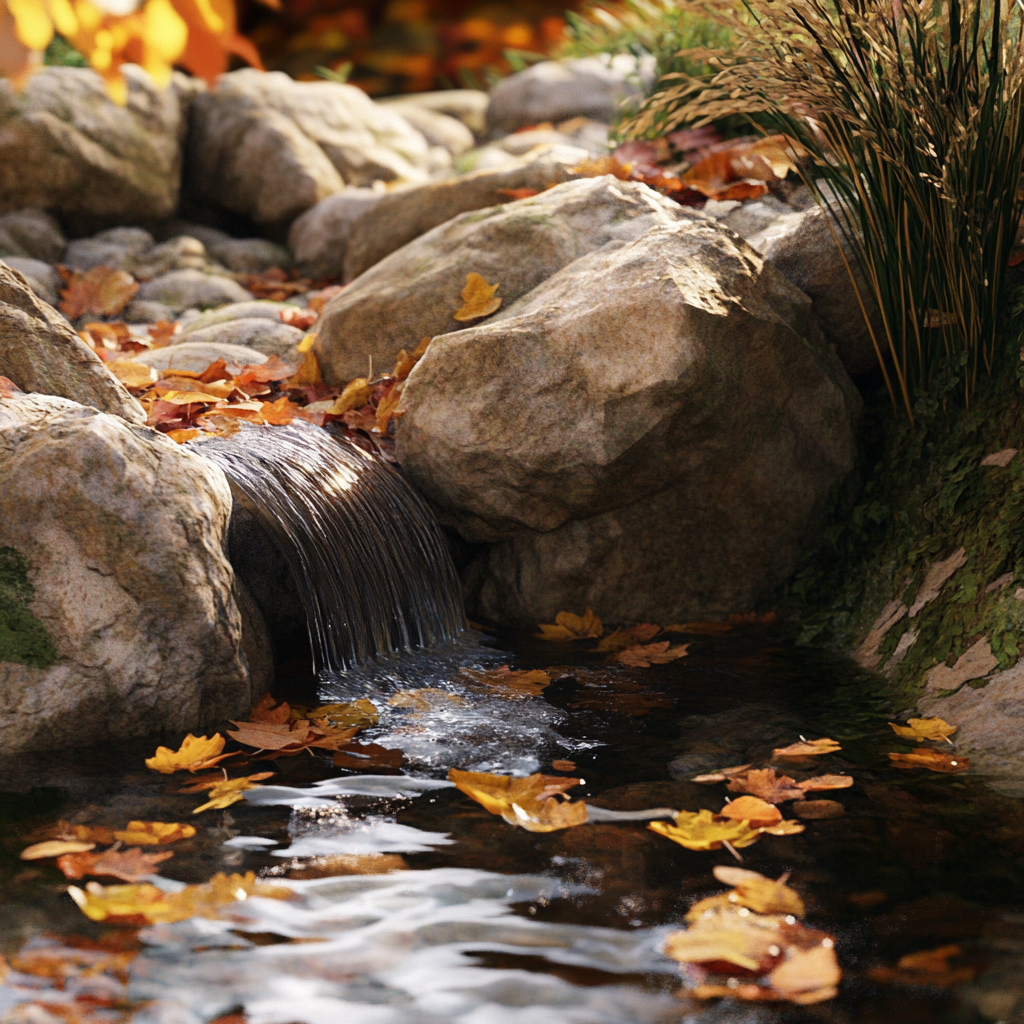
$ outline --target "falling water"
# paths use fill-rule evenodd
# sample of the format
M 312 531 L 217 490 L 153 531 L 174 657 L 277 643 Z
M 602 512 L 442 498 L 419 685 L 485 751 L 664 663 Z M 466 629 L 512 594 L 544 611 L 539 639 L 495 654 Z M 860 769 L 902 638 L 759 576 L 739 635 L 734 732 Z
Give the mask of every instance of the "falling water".
M 340 672 L 383 654 L 430 646 L 452 637 L 465 627 L 458 579 L 439 525 L 423 500 L 389 465 L 352 443 L 309 424 L 297 422 L 287 426 L 244 425 L 233 435 L 192 442 L 195 449 L 226 472 L 236 502 L 253 515 L 277 544 L 292 570 L 305 611 L 316 674 Z

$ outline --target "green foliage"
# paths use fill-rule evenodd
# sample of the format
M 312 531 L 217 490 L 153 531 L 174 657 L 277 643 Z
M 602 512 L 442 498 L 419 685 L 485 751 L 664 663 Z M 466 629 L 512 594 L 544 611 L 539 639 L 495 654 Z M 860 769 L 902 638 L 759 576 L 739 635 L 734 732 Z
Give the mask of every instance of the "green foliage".
M 952 374 L 959 394 L 968 402 L 982 374 L 992 370 L 996 352 L 996 325 L 1006 265 L 1024 206 L 1018 187 L 1024 154 L 1024 7 L 976 0 L 744 0 L 753 20 L 737 22 L 734 51 L 693 55 L 719 69 L 710 82 L 682 74 L 651 98 L 629 127 L 640 134 L 655 125 L 702 124 L 735 113 L 758 114 L 773 129 L 799 140 L 816 164 L 807 181 L 822 204 L 827 199 L 818 182 L 826 182 L 841 227 L 882 314 L 885 328 L 874 342 L 890 396 L 901 403 L 912 420 L 919 395 L 934 392 L 941 374 Z M 704 9 L 696 0 L 680 0 L 681 12 Z
M 55 35 L 44 53 L 44 64 L 48 66 L 67 66 L 85 68 L 90 66 L 86 58 L 60 35 Z
M 46 668 L 56 662 L 58 657 L 54 643 L 43 624 L 37 619 L 28 606 L 35 590 L 28 579 L 28 563 L 16 549 L 9 547 L 0 547 L 0 662 L 14 662 L 38 668 Z

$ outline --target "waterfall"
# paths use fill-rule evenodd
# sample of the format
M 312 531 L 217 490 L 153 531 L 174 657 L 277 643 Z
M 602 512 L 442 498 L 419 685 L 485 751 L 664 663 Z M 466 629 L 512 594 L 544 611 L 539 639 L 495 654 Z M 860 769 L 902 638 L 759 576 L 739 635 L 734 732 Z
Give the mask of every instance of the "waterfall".
M 316 675 L 344 671 L 384 654 L 437 644 L 462 631 L 465 622 L 459 582 L 442 533 L 426 502 L 388 464 L 349 441 L 298 420 L 289 426 L 241 425 L 235 434 L 194 440 L 188 446 L 226 472 L 236 503 L 249 512 L 276 543 L 292 572 L 305 612 Z

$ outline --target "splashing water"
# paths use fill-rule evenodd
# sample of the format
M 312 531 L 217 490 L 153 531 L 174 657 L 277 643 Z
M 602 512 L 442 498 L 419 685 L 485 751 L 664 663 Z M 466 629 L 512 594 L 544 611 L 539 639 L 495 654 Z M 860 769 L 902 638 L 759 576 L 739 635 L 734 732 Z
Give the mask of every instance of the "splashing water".
M 425 502 L 391 467 L 354 444 L 309 424 L 296 422 L 286 427 L 243 424 L 234 435 L 192 441 L 192 449 L 220 467 L 229 478 L 236 503 L 253 515 L 279 547 L 292 571 L 306 614 L 315 670 L 318 675 L 340 672 L 387 653 L 427 647 L 453 637 L 465 627 L 459 583 L 440 528 Z

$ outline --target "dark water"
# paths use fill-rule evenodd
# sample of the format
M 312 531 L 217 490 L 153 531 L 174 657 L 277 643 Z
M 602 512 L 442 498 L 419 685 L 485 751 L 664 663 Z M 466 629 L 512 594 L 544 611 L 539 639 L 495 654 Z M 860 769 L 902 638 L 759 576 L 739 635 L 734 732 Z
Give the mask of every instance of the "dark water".
M 0 953 L 30 969 L 32 952 L 74 943 L 137 952 L 120 974 L 112 968 L 57 984 L 28 970 L 12 973 L 0 990 L 0 1020 L 46 1024 L 51 1020 L 194 1024 L 243 1010 L 251 1024 L 522 1024 L 678 1022 L 875 1022 L 972 1024 L 1024 1021 L 1024 806 L 972 776 L 890 770 L 885 753 L 904 749 L 886 724 L 890 711 L 847 661 L 794 647 L 782 629 L 746 625 L 718 637 L 694 636 L 689 659 L 647 669 L 612 668 L 584 649 L 507 635 L 369 669 L 325 685 L 324 700 L 368 691 L 381 709 L 381 724 L 362 739 L 405 752 L 402 767 L 359 773 L 333 767 L 329 757 L 302 755 L 232 767 L 232 776 L 271 769 L 278 775 L 250 802 L 190 817 L 200 798 L 176 793 L 188 776 L 159 776 L 141 766 L 154 745 L 20 758 L 1 767 Z M 623 810 L 663 807 L 719 810 L 726 790 L 687 781 L 710 769 L 763 759 L 800 735 L 838 739 L 843 751 L 816 760 L 813 771 L 852 774 L 853 788 L 822 794 L 844 804 L 844 817 L 810 822 L 802 835 L 764 838 L 743 851 L 746 867 L 774 877 L 786 872 L 808 906 L 807 924 L 833 934 L 844 977 L 837 999 L 810 1007 L 693 1001 L 678 994 L 688 983 L 659 946 L 695 900 L 720 891 L 711 868 L 733 861 L 726 850 L 696 854 L 632 822 L 598 822 L 544 835 L 518 830 L 451 788 L 421 788 L 453 767 L 500 772 L 551 771 L 551 760 L 571 759 L 586 783 L 574 792 L 595 806 Z M 181 882 L 202 882 L 218 871 L 253 870 L 294 887 L 288 902 L 252 898 L 223 910 L 220 917 L 138 929 L 89 923 L 65 893 L 67 882 L 50 863 L 18 861 L 23 845 L 50 837 L 59 818 L 120 828 L 130 819 L 193 821 L 199 835 L 176 844 L 160 875 Z M 516 668 L 562 666 L 543 696 L 511 701 L 482 694 L 458 677 L 458 665 L 493 666 L 508 661 Z M 945 987 L 883 983 L 871 974 L 909 953 L 956 943 L 961 983 Z M 437 691 L 421 709 L 388 705 L 395 691 L 425 687 Z M 299 657 L 278 695 L 310 699 Z M 407 778 L 429 780 L 414 793 Z

